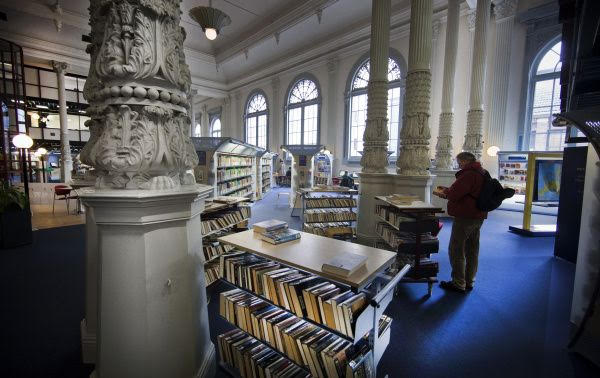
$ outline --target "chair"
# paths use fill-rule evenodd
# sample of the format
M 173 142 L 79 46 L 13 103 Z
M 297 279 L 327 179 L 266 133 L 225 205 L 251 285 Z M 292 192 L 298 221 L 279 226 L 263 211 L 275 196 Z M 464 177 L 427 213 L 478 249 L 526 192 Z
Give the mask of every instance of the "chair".
M 58 200 L 62 200 L 66 201 L 67 210 L 67 214 L 69 214 L 69 201 L 72 197 L 70 195 L 72 189 L 70 186 L 66 185 L 57 185 L 54 187 L 53 208 L 53 215 L 55 212 L 55 201 Z

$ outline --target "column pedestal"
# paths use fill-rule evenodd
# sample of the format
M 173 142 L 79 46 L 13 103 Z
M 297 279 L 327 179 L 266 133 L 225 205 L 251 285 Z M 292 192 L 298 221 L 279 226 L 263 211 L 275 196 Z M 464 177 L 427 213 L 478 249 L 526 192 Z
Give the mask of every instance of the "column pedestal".
M 96 359 L 95 377 L 196 377 L 213 376 L 216 367 L 214 347 L 210 341 L 205 284 L 201 253 L 200 214 L 212 188 L 204 185 L 195 185 L 173 190 L 106 190 L 87 188 L 77 191 L 85 206 L 93 211 L 93 223 L 88 223 L 88 237 L 96 238 L 96 243 L 88 243 L 86 269 L 88 275 L 86 291 L 97 298 Z M 89 350 L 84 350 L 84 355 L 94 347 L 89 318 L 82 321 L 82 344 Z M 97 284 L 95 292 L 89 274 L 97 271 Z M 86 316 L 90 316 L 92 304 L 86 302 Z
M 395 194 L 396 193 L 418 195 L 424 202 L 429 202 L 431 197 L 431 189 L 432 181 L 434 176 L 407 176 L 395 174 L 383 173 L 359 173 L 360 178 L 359 195 L 360 193 L 359 202 L 357 232 L 358 242 L 362 244 L 372 246 L 377 239 L 376 224 L 380 220 L 375 213 L 375 206 L 377 203 L 375 196 Z
M 455 179 L 455 175 L 457 171 L 450 169 L 451 170 L 441 169 L 432 169 L 431 171 L 435 176 L 435 177 L 431 186 L 431 193 L 437 186 L 441 186 L 450 187 L 454 183 Z M 447 200 L 431 194 L 431 200 L 432 205 L 442 208 L 447 213 Z

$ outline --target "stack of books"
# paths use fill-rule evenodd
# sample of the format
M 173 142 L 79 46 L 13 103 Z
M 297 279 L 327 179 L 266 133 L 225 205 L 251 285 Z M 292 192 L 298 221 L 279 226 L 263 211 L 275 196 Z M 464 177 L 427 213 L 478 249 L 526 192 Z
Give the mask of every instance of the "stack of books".
M 319 198 L 314 198 L 306 199 L 306 208 L 333 208 L 337 207 L 344 208 L 356 207 L 356 200 L 352 198 L 342 197 L 323 197 Z
M 221 293 L 220 300 L 220 315 L 247 333 L 264 342 L 281 353 L 287 356 L 297 364 L 307 368 L 314 377 L 343 377 L 346 369 L 345 365 L 348 360 L 346 352 L 352 349 L 352 343 L 346 339 L 314 324 L 298 317 L 250 294 L 238 289 Z
M 209 233 L 220 229 L 238 224 L 248 219 L 250 215 L 250 208 L 247 206 L 243 206 L 239 205 L 237 210 L 232 210 L 221 212 L 217 214 L 207 214 L 208 219 L 205 219 L 201 221 L 202 234 L 205 235 Z
M 357 217 L 356 213 L 342 208 L 335 208 L 331 209 L 317 209 L 307 210 L 304 214 L 305 222 L 334 222 L 355 221 Z
M 264 344 L 240 330 L 233 330 L 218 336 L 218 340 L 219 354 L 221 358 L 221 362 L 233 368 L 237 369 L 241 377 L 247 378 L 264 377 L 279 377 L 302 378 L 310 377 L 310 374 Z
M 221 275 L 224 279 L 237 286 L 252 292 L 276 305 L 284 308 L 302 318 L 307 318 L 353 338 L 356 320 L 368 304 L 364 293 L 355 294 L 346 287 L 317 276 L 302 272 L 263 258 L 248 254 L 236 252 L 221 256 L 220 264 Z
M 289 229 L 287 222 L 272 219 L 254 224 L 253 227 L 254 232 L 263 240 L 273 244 L 279 244 L 295 240 L 300 239 L 301 233 L 295 230 Z

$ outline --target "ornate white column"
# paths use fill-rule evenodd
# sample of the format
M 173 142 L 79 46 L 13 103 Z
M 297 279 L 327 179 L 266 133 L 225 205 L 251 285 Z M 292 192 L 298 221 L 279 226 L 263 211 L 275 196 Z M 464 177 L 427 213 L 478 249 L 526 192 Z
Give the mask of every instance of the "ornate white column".
M 456 69 L 456 63 L 458 44 L 459 22 L 459 0 L 448 0 L 447 23 L 446 28 L 445 45 L 444 68 L 441 107 L 441 111 L 439 121 L 439 132 L 436 147 L 435 168 L 447 170 L 452 168 L 453 151 L 452 142 L 452 131 L 454 115 L 453 103 L 454 97 L 454 84 Z
M 490 6 L 491 0 L 478 0 L 476 11 L 476 21 L 473 48 L 470 90 L 469 101 L 469 109 L 467 113 L 467 125 L 463 150 L 473 153 L 478 160 L 481 157 L 483 148 L 483 131 L 484 109 L 484 94 L 486 71 L 486 51 L 487 35 L 490 13 Z
M 65 85 L 65 73 L 68 67 L 68 63 L 53 61 L 52 62 L 53 67 L 57 74 L 59 109 L 60 132 L 61 152 L 61 163 L 60 167 L 61 181 L 67 183 L 71 181 L 71 173 L 73 166 L 70 148 L 69 138 L 68 123 L 66 98 Z
M 84 91 L 88 106 L 90 138 L 81 153 L 81 161 L 94 167 L 97 178 L 96 187 L 77 190 L 86 211 L 86 317 L 81 323 L 84 361 L 95 360 L 95 377 L 198 377 L 213 376 L 215 368 L 215 349 L 210 340 L 200 227 L 200 214 L 212 187 L 196 184 L 191 171 L 199 161 L 188 135 L 190 127 L 189 106 L 190 75 L 183 51 L 184 32 L 180 25 L 180 0 L 147 1 L 129 0 L 114 1 L 90 0 L 91 43 L 86 47 L 91 56 L 89 72 Z
M 283 144 L 282 127 L 281 125 L 282 121 L 282 108 L 280 94 L 280 80 L 278 76 L 271 78 L 272 99 L 270 111 L 269 126 L 269 134 L 271 150 L 278 153 L 279 155 L 278 159 L 282 159 L 282 152 L 279 147 Z
M 193 137 L 194 135 L 194 131 L 196 127 L 196 117 L 194 103 L 194 98 L 197 93 L 197 89 L 196 91 L 195 89 L 190 91 L 189 100 L 189 113 L 191 122 L 190 123 L 190 130 L 189 136 Z
M 208 113 L 208 109 L 206 104 L 205 103 L 202 107 L 202 123 L 201 121 L 202 136 L 210 137 L 210 119 Z
M 229 136 L 238 139 L 242 139 L 239 135 L 238 131 L 234 124 L 234 120 L 232 116 L 232 108 L 236 107 L 231 105 L 233 100 L 237 101 L 239 95 L 239 91 L 233 96 L 229 95 L 223 99 L 222 111 L 221 116 L 222 127 L 222 136 Z M 227 133 L 223 133 L 226 129 Z
M 502 147 L 504 135 L 507 106 L 508 88 L 510 76 L 511 48 L 512 35 L 515 16 L 518 3 L 518 0 L 504 0 L 502 3 L 496 3 L 494 8 L 496 27 L 496 51 L 494 61 L 491 101 L 490 106 L 490 116 L 486 136 L 486 142 L 487 146 L 495 146 Z M 486 167 L 492 175 L 497 174 L 497 167 L 496 158 L 490 158 Z
M 406 85 L 406 102 L 404 107 L 403 124 L 401 130 L 397 164 L 397 173 L 406 176 L 429 176 L 429 147 L 430 131 L 429 126 L 431 87 L 432 26 L 433 6 L 433 0 L 411 0 L 410 36 L 409 45 L 409 58 Z
M 335 146 L 337 146 L 337 137 L 340 129 L 341 123 L 336 122 L 337 109 L 338 83 L 338 75 L 339 59 L 336 57 L 332 57 L 327 61 L 328 79 L 328 95 L 327 118 L 328 123 L 326 128 L 327 132 L 326 138 L 324 138 L 326 147 L 332 154 L 332 164 L 333 172 L 338 172 L 337 167 L 339 163 L 340 153 L 343 149 L 340 151 L 335 150 Z M 331 185 L 331 176 L 328 182 Z
M 372 9 L 370 51 L 370 74 L 368 86 L 367 116 L 365 130 L 363 136 L 363 152 L 360 163 L 363 173 L 386 173 L 388 162 L 388 147 L 389 135 L 387 127 L 387 112 L 388 90 L 387 70 L 389 55 L 389 39 L 391 4 L 391 0 L 372 0 Z

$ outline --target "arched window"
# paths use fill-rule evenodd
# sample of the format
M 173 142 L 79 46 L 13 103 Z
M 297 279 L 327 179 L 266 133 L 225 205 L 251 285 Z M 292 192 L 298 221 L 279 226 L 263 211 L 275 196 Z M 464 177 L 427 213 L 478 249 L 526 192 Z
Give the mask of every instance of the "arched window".
M 316 79 L 303 75 L 295 80 L 288 91 L 286 106 L 286 144 L 297 145 L 316 145 L 319 141 L 319 132 L 320 110 L 321 99 L 320 92 Z
M 363 149 L 363 135 L 366 127 L 367 107 L 367 89 L 370 73 L 370 60 L 366 57 L 351 74 L 350 78 L 347 107 L 348 115 L 348 159 L 356 159 L 360 157 L 360 153 Z M 389 138 L 388 146 L 388 150 L 393 152 L 391 157 L 396 158 L 402 110 L 401 85 L 402 73 L 398 61 L 393 58 L 389 58 L 388 63 L 388 109 L 387 113 Z
M 211 128 L 210 133 L 211 137 L 221 137 L 221 124 L 220 117 L 216 116 L 212 119 L 211 124 Z
M 566 128 L 552 127 L 552 114 L 560 112 L 560 79 L 561 63 L 560 59 L 561 49 L 561 43 L 560 41 L 542 50 L 535 61 L 531 72 L 529 85 L 530 97 L 528 113 L 529 143 L 528 147 L 530 151 L 553 151 L 562 150 L 564 147 Z
M 246 106 L 244 119 L 245 117 L 246 142 L 253 145 L 266 149 L 267 147 L 267 125 L 268 109 L 266 97 L 261 91 L 250 93 Z

